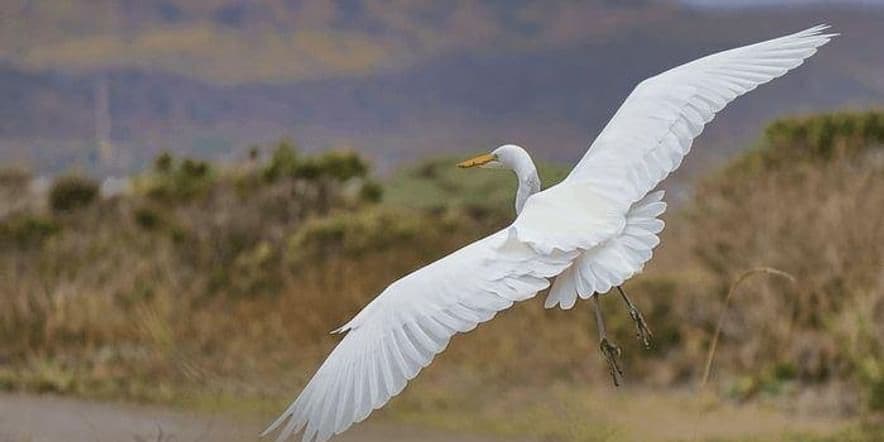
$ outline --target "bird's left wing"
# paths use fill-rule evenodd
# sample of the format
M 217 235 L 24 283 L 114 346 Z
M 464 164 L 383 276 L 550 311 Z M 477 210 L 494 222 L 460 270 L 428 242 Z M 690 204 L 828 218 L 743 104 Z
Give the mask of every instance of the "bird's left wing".
M 826 33 L 828 26 L 823 25 L 778 38 L 713 54 L 674 68 L 643 81 L 635 88 L 565 180 L 575 182 L 582 182 L 599 193 L 630 204 L 641 199 L 680 164 L 694 140 L 719 111 L 736 98 L 796 68 L 837 34 Z
M 560 274 L 576 256 L 577 251 L 557 251 L 541 254 L 506 229 L 467 246 L 393 283 L 338 332 L 348 332 L 298 397 L 278 419 L 265 431 L 265 435 L 281 427 L 278 440 L 284 440 L 304 429 L 304 441 L 325 441 L 365 418 L 373 411 L 401 392 L 407 383 L 439 353 L 443 351 L 454 334 L 471 330 L 516 302 L 530 298 L 550 285 L 547 278 Z

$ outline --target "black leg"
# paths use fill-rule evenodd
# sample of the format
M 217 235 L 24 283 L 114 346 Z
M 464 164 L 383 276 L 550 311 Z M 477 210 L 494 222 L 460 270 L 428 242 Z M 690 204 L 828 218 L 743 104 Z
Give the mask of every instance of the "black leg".
M 637 337 L 643 344 L 646 349 L 650 349 L 652 346 L 653 335 L 644 318 L 640 311 L 630 299 L 625 292 L 620 286 L 616 287 L 627 306 L 630 315 L 635 324 Z
M 600 295 L 596 294 L 592 296 L 596 322 L 600 339 L 600 349 L 604 358 L 608 362 L 609 370 L 615 386 L 619 386 L 623 373 L 618 361 L 621 353 L 620 348 L 609 340 L 607 334 L 601 310 L 601 306 L 598 297 Z

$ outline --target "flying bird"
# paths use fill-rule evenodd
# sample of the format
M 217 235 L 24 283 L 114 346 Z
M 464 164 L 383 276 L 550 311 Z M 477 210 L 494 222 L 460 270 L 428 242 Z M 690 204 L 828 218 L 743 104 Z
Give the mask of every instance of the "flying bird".
M 514 171 L 519 183 L 515 200 L 516 218 L 512 224 L 394 282 L 335 333 L 347 333 L 292 404 L 261 435 L 265 436 L 279 429 L 278 441 L 283 441 L 303 430 L 303 440 L 324 442 L 365 419 L 397 394 L 446 347 L 454 334 L 467 332 L 519 301 L 523 301 L 550 287 L 544 306 L 571 309 L 579 298 L 592 300 L 603 355 L 616 385 L 620 382 L 619 347 L 608 338 L 597 296 L 617 289 L 636 325 L 637 336 L 649 347 L 652 334 L 640 312 L 621 286 L 640 271 L 651 258 L 665 224 L 659 218 L 666 208 L 663 191 L 653 191 L 663 179 L 677 168 L 706 124 L 732 100 L 797 67 L 838 34 L 826 33 L 828 25 L 820 25 L 794 34 L 713 54 L 674 68 L 640 82 L 591 145 L 588 151 L 563 181 L 543 191 L 535 166 L 526 150 L 510 143 L 459 164 L 463 168 L 504 168 Z

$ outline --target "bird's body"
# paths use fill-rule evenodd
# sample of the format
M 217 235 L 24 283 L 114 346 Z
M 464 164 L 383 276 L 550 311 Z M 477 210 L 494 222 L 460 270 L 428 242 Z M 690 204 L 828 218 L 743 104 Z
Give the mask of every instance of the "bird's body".
M 639 272 L 651 256 L 664 223 L 658 218 L 665 209 L 662 192 L 651 192 L 670 173 L 677 168 L 706 123 L 731 100 L 795 68 L 834 35 L 822 33 L 827 27 L 819 26 L 792 35 L 711 55 L 675 68 L 639 83 L 567 178 L 542 192 L 535 168 L 527 152 L 515 145 L 502 146 L 493 152 L 462 163 L 462 167 L 502 167 L 514 170 L 520 183 L 516 199 L 517 218 L 510 226 L 467 246 L 392 283 L 349 322 L 336 332 L 347 333 L 300 395 L 264 434 L 280 428 L 279 441 L 303 430 L 305 441 L 325 441 L 360 421 L 397 394 L 446 347 L 453 334 L 467 332 L 519 301 L 529 299 L 552 284 L 545 306 L 571 309 L 578 299 L 608 292 Z M 603 353 L 610 359 L 618 350 L 607 341 L 598 310 Z M 641 315 L 621 290 L 637 325 Z M 620 369 L 612 361 L 612 376 L 616 373 Z

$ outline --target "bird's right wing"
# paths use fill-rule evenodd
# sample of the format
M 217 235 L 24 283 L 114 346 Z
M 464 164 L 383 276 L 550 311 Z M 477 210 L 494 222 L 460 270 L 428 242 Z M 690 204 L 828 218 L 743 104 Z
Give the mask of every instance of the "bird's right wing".
M 360 421 L 400 392 L 410 380 L 439 353 L 443 351 L 454 334 L 471 330 L 516 302 L 530 298 L 549 285 L 548 278 L 561 273 L 576 256 L 576 251 L 559 251 L 543 254 L 518 239 L 510 228 L 467 246 L 393 283 L 339 331 L 347 333 L 298 397 L 263 434 L 281 428 L 278 440 L 285 440 L 303 429 L 305 441 L 325 441 Z
M 613 200 L 626 201 L 630 204 L 640 200 L 680 164 L 694 140 L 713 117 L 730 102 L 740 96 L 800 65 L 837 34 L 823 33 L 829 26 L 821 25 L 790 35 L 714 54 L 677 67 L 643 81 L 637 85 L 570 174 L 566 180 L 584 182 L 597 191 Z

